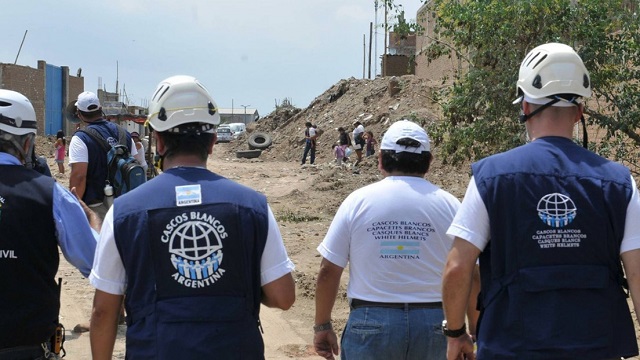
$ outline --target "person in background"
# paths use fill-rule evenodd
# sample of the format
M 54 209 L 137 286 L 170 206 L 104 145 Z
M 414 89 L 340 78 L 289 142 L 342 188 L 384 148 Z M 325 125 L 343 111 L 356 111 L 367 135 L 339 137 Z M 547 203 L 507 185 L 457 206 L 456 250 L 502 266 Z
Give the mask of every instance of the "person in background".
M 134 157 L 140 164 L 143 168 L 145 172 L 146 175 L 147 173 L 148 165 L 145 158 L 146 154 L 146 149 L 143 142 L 140 139 L 139 133 L 134 131 L 135 132 L 131 132 L 131 137 L 135 145 L 137 152 L 137 153 Z
M 60 249 L 67 260 L 87 277 L 92 265 L 100 223 L 100 219 L 74 196 L 75 189 L 67 190 L 52 178 L 30 168 L 27 159 L 31 159 L 36 138 L 37 124 L 33 106 L 25 96 L 15 91 L 0 89 L 0 242 L 2 250 L 0 256 L 0 286 L 3 290 L 0 311 L 3 326 L 0 327 L 0 359 L 40 359 L 51 358 L 53 348 L 50 342 L 57 325 L 60 305 L 59 289 L 55 279 L 58 270 Z
M 385 179 L 354 191 L 341 204 L 324 239 L 318 248 L 322 258 L 317 278 L 314 346 L 318 355 L 330 360 L 339 353 L 341 359 L 444 359 L 446 351 L 446 340 L 440 329 L 443 318 L 441 290 L 441 277 L 445 259 L 453 239 L 445 234 L 460 204 L 459 200 L 425 179 L 433 158 L 427 133 L 422 127 L 408 120 L 402 120 L 392 124 L 383 136 L 378 161 L 378 167 Z M 341 354 L 336 334 L 331 321 L 331 314 L 337 296 L 342 272 L 349 263 L 349 281 L 347 290 L 351 311 L 341 339 Z
M 310 164 L 313 165 L 315 161 L 316 145 L 316 131 L 311 122 L 306 122 L 305 125 L 306 129 L 305 130 L 305 146 L 301 163 L 303 166 L 306 162 L 307 155 L 309 154 L 310 158 Z
M 522 61 L 516 86 L 523 122 L 531 142 L 511 150 L 482 159 L 472 165 L 472 176 L 460 209 L 447 233 L 456 237 L 448 257 L 443 277 L 443 298 L 446 320 L 445 333 L 448 337 L 447 359 L 474 358 L 473 337 L 465 331 L 465 314 L 475 265 L 478 257 L 481 277 L 480 318 L 477 329 L 477 359 L 618 359 L 638 355 L 637 337 L 623 285 L 626 279 L 636 312 L 640 310 L 640 201 L 637 186 L 628 168 L 599 156 L 575 143 L 572 139 L 575 124 L 583 118 L 583 100 L 591 95 L 591 78 L 579 55 L 568 45 L 548 42 L 531 50 Z
M 295 285 L 291 272 L 295 268 L 287 254 L 277 223 L 264 195 L 212 172 L 206 168 L 208 156 L 212 153 L 216 138 L 215 127 L 220 120 L 217 106 L 203 85 L 192 76 L 174 76 L 160 82 L 150 101 L 149 120 L 162 161 L 163 172 L 150 181 L 115 199 L 105 218 L 90 279 L 96 289 L 91 320 L 91 347 L 93 360 L 111 359 L 117 331 L 116 323 L 123 295 L 127 313 L 126 358 L 144 359 L 264 359 L 264 347 L 259 316 L 260 305 L 287 310 L 295 300 Z
M 365 141 L 364 137 L 365 129 L 360 121 L 356 121 L 353 125 L 354 126 L 353 135 L 353 147 L 356 152 L 357 160 L 354 166 L 356 166 L 362 161 L 363 150 L 365 146 Z
M 56 140 L 54 144 L 55 157 L 55 161 L 57 165 L 60 174 L 64 174 L 65 170 L 64 163 L 66 151 L 66 141 L 63 130 L 59 130 L 56 135 Z
M 365 156 L 368 157 L 375 154 L 375 145 L 377 145 L 377 141 L 374 136 L 372 131 L 365 131 L 364 136 L 364 137 L 366 144 L 366 152 Z
M 103 220 L 109 205 L 103 202 L 105 182 L 107 178 L 107 155 L 104 149 L 88 134 L 82 131 L 76 131 L 69 144 L 69 163 L 71 170 L 68 186 L 76 188 L 78 194 L 85 203 L 91 207 Z M 127 131 L 116 124 L 104 119 L 101 104 L 95 93 L 86 91 L 78 95 L 76 103 L 78 118 L 84 123 L 86 128 L 93 128 L 110 144 L 118 144 L 119 131 Z M 138 153 L 128 131 L 126 137 L 130 154 L 134 156 Z
M 348 157 L 346 156 L 347 148 L 353 144 L 349 135 L 343 127 L 339 127 L 338 129 L 339 135 L 339 145 L 342 150 L 343 155 L 344 153 L 343 161 L 348 161 Z
M 341 146 L 337 143 L 333 145 L 332 144 L 333 153 L 334 151 L 335 161 L 336 165 L 341 166 L 342 164 L 343 159 L 345 156 L 344 151 L 343 151 Z

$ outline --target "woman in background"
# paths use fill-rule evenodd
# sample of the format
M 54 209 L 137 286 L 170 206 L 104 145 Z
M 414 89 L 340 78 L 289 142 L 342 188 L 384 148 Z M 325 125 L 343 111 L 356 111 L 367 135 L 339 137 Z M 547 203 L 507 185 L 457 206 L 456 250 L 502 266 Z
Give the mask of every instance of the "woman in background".
M 57 164 L 60 175 L 65 173 L 64 161 L 66 153 L 66 141 L 63 130 L 58 130 L 56 137 L 56 142 L 54 143 L 55 151 L 55 161 Z

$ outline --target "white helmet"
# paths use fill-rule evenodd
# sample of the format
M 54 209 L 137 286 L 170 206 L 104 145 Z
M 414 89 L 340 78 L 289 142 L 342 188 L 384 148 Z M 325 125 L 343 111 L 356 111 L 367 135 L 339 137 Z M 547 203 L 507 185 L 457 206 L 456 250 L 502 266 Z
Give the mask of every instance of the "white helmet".
M 520 98 L 516 102 L 524 95 L 533 99 L 542 99 L 553 95 L 570 94 L 582 97 L 590 97 L 591 91 L 589 74 L 580 57 L 570 46 L 559 43 L 548 43 L 539 46 L 530 51 L 521 64 L 517 84 L 517 94 Z
M 27 134 L 36 134 L 37 130 L 37 123 L 34 109 L 30 101 L 23 95 L 12 90 L 0 89 L 0 131 L 11 134 L 21 136 Z
M 189 132 L 213 132 L 214 127 L 220 123 L 220 117 L 217 106 L 205 87 L 196 79 L 190 76 L 179 75 L 167 78 L 159 83 L 150 101 L 148 122 L 155 131 L 162 132 L 166 131 L 177 132 L 185 132 L 183 125 L 191 124 Z

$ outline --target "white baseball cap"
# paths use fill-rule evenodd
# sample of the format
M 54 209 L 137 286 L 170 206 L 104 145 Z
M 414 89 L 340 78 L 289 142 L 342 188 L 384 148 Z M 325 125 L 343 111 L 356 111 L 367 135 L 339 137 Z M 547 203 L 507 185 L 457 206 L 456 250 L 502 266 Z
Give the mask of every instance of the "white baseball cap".
M 430 141 L 426 132 L 420 125 L 408 120 L 400 120 L 391 125 L 384 135 L 380 147 L 381 150 L 393 150 L 397 153 L 401 152 L 418 153 L 426 152 L 430 151 Z M 420 145 L 416 147 L 398 144 L 400 139 L 409 139 L 417 141 Z
M 75 105 L 80 111 L 87 112 L 92 112 L 97 110 L 101 108 L 101 105 L 98 98 L 95 93 L 87 91 L 79 94 Z

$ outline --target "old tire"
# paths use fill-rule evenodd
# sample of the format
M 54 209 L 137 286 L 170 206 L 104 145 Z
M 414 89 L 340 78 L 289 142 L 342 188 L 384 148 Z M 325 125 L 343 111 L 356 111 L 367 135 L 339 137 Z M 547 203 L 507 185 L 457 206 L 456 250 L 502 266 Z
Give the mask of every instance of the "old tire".
M 256 158 L 260 156 L 262 151 L 262 150 L 257 149 L 259 150 L 242 150 L 236 151 L 236 157 L 239 158 Z
M 260 150 L 268 148 L 272 143 L 272 139 L 268 134 L 260 132 L 255 132 L 250 135 L 248 139 L 248 144 L 251 149 L 260 149 Z

